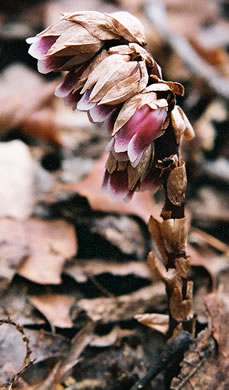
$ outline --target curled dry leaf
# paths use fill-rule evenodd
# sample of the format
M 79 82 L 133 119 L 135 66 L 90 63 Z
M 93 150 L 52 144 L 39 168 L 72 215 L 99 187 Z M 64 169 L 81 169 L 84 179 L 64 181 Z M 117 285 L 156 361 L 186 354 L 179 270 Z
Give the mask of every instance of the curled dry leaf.
M 167 182 L 167 194 L 170 201 L 170 202 L 176 206 L 180 206 L 185 200 L 185 193 L 187 185 L 187 181 L 185 165 L 183 161 L 180 166 L 173 169 L 170 173 Z
M 18 273 L 28 279 L 41 284 L 57 284 L 61 283 L 61 274 L 63 266 L 66 260 L 76 254 L 77 249 L 77 245 L 74 227 L 65 221 L 59 220 L 45 221 L 33 218 L 24 223 L 25 234 L 29 244 L 30 254 L 26 260 L 19 269 Z
M 188 280 L 185 295 L 185 300 L 183 297 L 182 285 L 181 283 L 177 283 L 176 287 L 173 289 L 170 300 L 169 305 L 171 314 L 174 319 L 178 322 L 186 321 L 187 320 L 191 319 L 193 315 L 192 308 L 192 298 L 193 282 L 189 281 Z
M 89 279 L 91 275 L 95 276 L 104 273 L 109 273 L 113 275 L 125 276 L 133 274 L 139 277 L 149 279 L 153 278 L 148 266 L 145 263 L 137 261 L 119 262 L 110 261 L 99 259 L 92 259 L 88 260 L 84 259 L 82 260 L 78 259 L 73 263 L 67 263 L 64 269 L 64 272 L 72 277 L 79 283 L 85 282 Z
M 148 227 L 149 231 L 152 236 L 152 237 L 155 242 L 156 246 L 160 253 L 166 265 L 168 262 L 168 258 L 164 243 L 162 234 L 160 228 L 160 222 L 152 216 L 151 216 L 149 221 L 148 223 Z
M 164 288 L 163 283 L 159 282 L 155 282 L 152 286 L 146 287 L 139 290 L 133 293 L 126 295 L 122 295 L 117 297 L 107 298 L 83 299 L 79 300 L 76 305 L 76 312 L 78 313 L 82 311 L 85 311 L 91 320 L 96 322 L 99 321 L 106 324 L 106 323 L 126 320 L 133 318 L 137 311 L 141 313 L 148 310 L 146 309 L 152 307 L 152 303 L 157 308 L 163 301 L 165 296 L 165 292 Z
M 146 313 L 144 314 L 139 314 L 135 315 L 135 319 L 141 323 L 165 335 L 167 334 L 169 326 L 169 316 L 164 314 L 154 313 Z
M 186 248 L 187 244 L 188 223 L 186 218 L 182 218 L 180 219 L 169 219 L 164 221 L 160 224 L 160 228 L 163 239 L 164 244 L 167 251 L 168 252 L 176 253 L 177 251 L 182 252 L 184 252 Z
M 33 296 L 29 296 L 30 301 L 36 309 L 40 311 L 46 318 L 52 327 L 71 328 L 73 325 L 72 321 L 70 317 L 70 312 L 71 308 L 75 302 L 75 298 L 70 296 L 57 294 L 43 294 L 45 295 Z

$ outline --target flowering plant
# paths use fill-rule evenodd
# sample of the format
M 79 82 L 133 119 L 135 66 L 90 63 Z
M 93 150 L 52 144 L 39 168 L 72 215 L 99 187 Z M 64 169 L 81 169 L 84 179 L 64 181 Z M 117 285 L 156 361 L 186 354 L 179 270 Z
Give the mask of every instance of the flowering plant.
M 180 154 L 180 146 L 183 138 L 190 139 L 194 136 L 192 127 L 182 109 L 176 105 L 176 95 L 184 95 L 184 90 L 181 84 L 163 80 L 161 69 L 147 49 L 143 26 L 135 17 L 126 12 L 104 13 L 93 11 L 64 14 L 59 21 L 36 36 L 26 40 L 31 45 L 28 52 L 38 60 L 38 69 L 42 74 L 54 71 L 66 71 L 64 79 L 56 88 L 56 96 L 62 97 L 75 109 L 87 112 L 90 121 L 104 124 L 110 136 L 110 140 L 107 146 L 108 155 L 102 188 L 110 192 L 113 197 L 130 200 L 135 192 L 147 189 L 156 190 L 160 185 L 164 185 L 166 198 L 162 213 L 163 223 L 159 223 L 151 217 L 149 224 L 149 229 L 159 249 L 164 266 L 151 252 L 148 263 L 166 284 L 169 301 L 170 333 L 181 323 L 184 329 L 190 327 L 192 316 L 192 283 L 187 280 L 189 265 L 189 259 L 185 252 L 187 232 L 187 225 L 184 216 L 184 196 L 186 184 L 185 166 Z

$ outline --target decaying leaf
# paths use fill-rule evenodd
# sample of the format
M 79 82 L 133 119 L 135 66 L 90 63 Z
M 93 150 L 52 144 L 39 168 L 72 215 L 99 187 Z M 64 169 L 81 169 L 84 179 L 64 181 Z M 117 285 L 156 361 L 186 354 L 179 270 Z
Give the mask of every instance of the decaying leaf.
M 155 282 L 152 286 L 146 287 L 139 290 L 133 293 L 127 295 L 123 295 L 118 297 L 106 298 L 84 299 L 79 300 L 76 305 L 76 313 L 79 313 L 81 311 L 85 311 L 91 320 L 95 321 L 95 322 L 99 321 L 106 324 L 110 322 L 121 321 L 133 318 L 136 312 L 142 313 L 152 306 L 156 306 L 163 302 L 165 292 L 163 284 L 160 282 Z
M 156 330 L 165 335 L 167 334 L 169 326 L 169 316 L 165 314 L 153 313 L 145 313 L 143 314 L 139 314 L 135 315 L 135 319 L 141 323 L 155 330 Z
M 0 217 L 10 217 L 20 219 L 26 219 L 31 215 L 34 203 L 33 185 L 34 179 L 34 170 L 33 161 L 28 146 L 19 140 L 15 140 L 10 142 L 0 144 L 0 180 L 1 184 L 0 203 Z
M 45 295 L 33 296 L 29 296 L 30 301 L 36 309 L 40 311 L 46 318 L 52 327 L 71 328 L 73 325 L 72 321 L 70 317 L 70 312 L 71 308 L 75 302 L 75 298 L 71 296 L 64 295 L 58 294 L 43 294 Z
M 65 221 L 59 220 L 45 221 L 33 218 L 25 222 L 25 228 L 26 236 L 28 240 L 31 253 L 19 269 L 18 273 L 23 276 L 35 282 L 42 284 L 57 284 L 61 283 L 61 274 L 63 266 L 66 260 L 76 254 L 77 248 L 76 238 L 75 234 L 74 227 Z
M 112 211 L 121 213 L 134 214 L 140 216 L 147 224 L 148 220 L 148 217 L 152 212 L 153 209 L 155 214 L 159 215 L 159 209 L 153 200 L 151 194 L 148 192 L 137 192 L 135 196 L 131 202 L 125 203 L 119 200 L 115 201 L 106 193 L 101 191 L 101 183 L 98 177 L 103 177 L 106 155 L 102 155 L 95 163 L 89 175 L 79 183 L 75 183 L 70 187 L 80 194 L 86 196 L 91 206 L 95 210 L 101 210 L 107 212 L 112 212 Z
M 88 322 L 73 338 L 71 343 L 71 347 L 69 352 L 65 359 L 64 358 L 56 374 L 55 380 L 57 384 L 61 379 L 68 374 L 71 370 L 79 361 L 80 356 L 83 351 L 91 341 L 93 337 L 94 325 L 92 322 Z
M 186 171 L 184 162 L 182 165 L 173 169 L 170 173 L 168 178 L 167 185 L 167 191 L 168 197 L 171 203 L 177 206 L 180 206 L 185 200 L 185 195 L 187 183 Z
M 13 278 L 17 271 L 20 266 L 29 254 L 30 253 L 28 245 L 23 227 L 22 222 L 10 219 L 2 218 L 4 219 L 0 219 L 0 237 L 1 235 L 0 248 L 1 253 L 0 262 L 0 288 L 1 294 L 5 290 Z
M 153 275 L 152 275 L 150 270 L 148 266 L 143 262 L 136 261 L 120 262 L 111 261 L 100 259 L 92 259 L 88 260 L 84 259 L 77 259 L 73 262 L 68 262 L 64 268 L 64 272 L 74 278 L 78 282 L 85 282 L 90 279 L 91 275 L 95 276 L 104 273 L 109 273 L 113 275 L 126 276 L 131 274 L 144 278 L 151 279 Z
M 56 86 L 56 82 L 46 83 L 40 78 L 36 72 L 34 72 L 27 67 L 21 64 L 14 64 L 7 68 L 2 74 L 0 80 L 0 118 L 1 134 L 11 129 L 16 128 L 21 125 L 33 112 L 49 104 L 53 101 L 53 96 Z

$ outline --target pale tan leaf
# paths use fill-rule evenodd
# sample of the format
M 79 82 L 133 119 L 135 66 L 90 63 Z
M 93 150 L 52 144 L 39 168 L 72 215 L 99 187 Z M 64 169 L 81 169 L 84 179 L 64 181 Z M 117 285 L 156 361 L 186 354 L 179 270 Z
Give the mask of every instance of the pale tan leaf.
M 146 50 L 141 46 L 136 43 L 130 43 L 129 46 L 134 52 L 135 53 L 137 57 L 141 56 L 142 60 L 143 60 L 149 65 L 150 65 L 152 68 L 155 62 L 153 58 L 147 50 Z
M 163 238 L 160 227 L 161 223 L 155 219 L 152 215 L 148 223 L 148 228 L 157 247 L 165 263 L 167 264 L 168 260 L 167 252 L 164 243 Z
M 145 88 L 145 91 L 143 92 L 153 92 L 166 91 L 170 91 L 171 89 L 166 83 L 158 82 L 159 83 L 154 83 Z
M 133 214 L 137 215 L 143 219 L 147 224 L 148 218 L 153 209 L 155 214 L 160 215 L 160 209 L 154 201 L 150 191 L 140 192 L 135 193 L 134 197 L 130 203 L 126 203 L 121 200 L 112 200 L 109 194 L 101 191 L 102 178 L 104 174 L 104 170 L 107 156 L 107 153 L 104 153 L 95 163 L 92 170 L 89 175 L 84 179 L 78 183 L 74 183 L 71 187 L 72 191 L 77 191 L 80 195 L 86 196 L 91 206 L 95 210 L 101 210 L 106 212 L 110 211 L 121 213 Z
M 31 254 L 21 266 L 18 272 L 21 275 L 37 283 L 44 284 L 57 284 L 61 283 L 61 274 L 63 266 L 66 260 L 76 254 L 77 249 L 77 245 L 74 227 L 68 223 L 62 220 L 45 221 L 33 218 L 25 222 L 24 225 L 25 230 L 28 241 Z
M 66 56 L 89 53 L 96 53 L 102 46 L 102 41 L 94 37 L 82 26 L 78 24 L 74 24 L 64 32 L 56 41 L 49 50 L 47 54 L 49 56 L 54 55 L 61 56 L 65 55 Z
M 113 275 L 125 276 L 128 275 L 133 274 L 139 277 L 150 279 L 152 278 L 152 274 L 149 268 L 146 263 L 137 261 L 131 261 L 120 263 L 121 262 L 110 261 L 99 259 L 92 259 L 88 260 L 84 259 L 82 260 L 78 259 L 73 263 L 67 264 L 63 272 L 74 278 L 78 282 L 82 283 L 87 281 L 91 276 L 95 276 L 104 273 L 109 273 Z
M 127 12 L 121 11 L 120 11 L 110 14 L 109 14 L 112 18 L 113 23 L 116 29 L 118 34 L 130 42 L 135 42 L 140 44 L 141 45 L 145 44 L 146 42 L 143 25 L 141 23 L 137 18 Z
M 91 341 L 93 336 L 94 327 L 95 325 L 91 322 L 89 321 L 74 337 L 72 340 L 70 350 L 68 354 L 61 364 L 56 375 L 56 381 L 54 382 L 58 383 L 64 378 L 79 361 L 80 355 Z
M 129 43 L 129 45 L 120 45 L 109 48 L 108 52 L 110 53 L 108 54 L 115 54 L 126 55 L 130 55 L 134 53 L 135 52 L 134 48 L 131 48 Z
M 53 294 L 45 294 L 37 296 L 33 295 L 34 296 L 29 296 L 29 300 L 37 310 L 39 310 L 46 318 L 52 327 L 71 328 L 73 325 L 70 315 L 71 308 L 75 302 L 75 298 L 71 296 L 64 295 L 58 294 Z
M 0 217 L 11 217 L 23 220 L 29 217 L 32 213 L 34 202 L 33 186 L 35 173 L 34 172 L 34 166 L 31 154 L 29 148 L 22 141 L 14 140 L 15 141 L 0 143 L 0 180 L 1 184 L 0 199 Z
M 117 297 L 107 298 L 102 297 L 93 299 L 82 299 L 77 302 L 78 311 L 85 311 L 90 318 L 95 322 L 100 321 L 105 324 L 111 322 L 123 320 L 132 319 L 137 312 L 142 313 L 147 310 L 147 307 L 152 306 L 152 302 L 156 308 L 158 304 L 164 300 L 165 294 L 164 286 L 162 282 L 156 282 L 151 286 L 145 287 L 133 293 L 126 295 L 122 295 Z
M 175 167 L 170 173 L 167 182 L 167 191 L 168 197 L 171 203 L 177 206 L 180 206 L 185 200 L 185 193 L 187 185 L 187 179 L 185 165 L 183 161 L 182 161 L 180 166 L 179 167 Z
M 25 259 L 29 254 L 29 249 L 24 230 L 23 223 L 16 220 L 4 218 L 0 220 L 0 238 L 1 236 L 0 247 L 1 254 L 0 261 L 1 272 L 0 279 L 0 292 L 4 291 L 13 278 L 18 269 Z
M 120 94 L 123 95 L 121 83 L 127 82 L 131 83 L 131 74 L 135 69 L 137 67 L 137 63 L 135 61 L 124 63 L 126 64 L 120 63 L 117 67 L 113 69 L 113 72 L 108 72 L 104 74 L 104 76 L 99 78 L 94 87 L 90 95 L 90 100 L 93 102 L 99 102 L 101 99 L 101 105 L 108 93 L 115 88 L 119 91 L 120 89 Z
M 113 73 L 118 73 L 121 67 L 125 67 L 125 63 L 129 61 L 130 57 L 128 56 L 123 56 L 118 54 L 114 54 L 105 58 L 96 66 L 94 68 L 88 76 L 88 78 L 81 92 L 81 94 L 85 92 L 86 90 L 91 88 L 98 80 L 100 86 L 104 81 L 104 83 L 108 80 L 109 80 Z
M 106 50 L 102 50 L 99 54 L 97 54 L 94 58 L 88 65 L 79 78 L 80 79 L 76 82 L 73 93 L 74 92 L 81 88 L 87 80 L 89 76 L 94 70 L 98 65 L 101 62 L 107 57 L 108 57 L 108 53 Z
M 68 29 L 73 26 L 74 26 L 74 23 L 70 21 L 68 21 L 63 18 L 60 19 L 62 20 L 60 20 L 54 24 L 48 27 L 37 35 L 37 37 L 54 36 L 59 36 L 65 33 L 67 29 Z
M 183 252 L 186 250 L 187 242 L 188 226 L 188 222 L 186 218 L 181 218 L 179 219 L 170 219 L 163 221 L 160 225 L 160 229 L 165 247 L 168 253 L 172 252 L 175 253 L 178 252 L 176 251 Z
M 119 104 L 126 101 L 129 98 L 135 94 L 138 93 L 138 87 L 141 75 L 139 69 L 135 73 L 114 85 L 114 87 L 110 89 L 107 93 L 102 99 L 99 104 L 109 104 L 107 105 Z
M 143 314 L 139 314 L 135 315 L 135 319 L 141 323 L 165 335 L 167 334 L 169 326 L 169 316 L 164 314 L 154 313 L 145 313 Z
M 113 25 L 112 20 L 109 16 L 100 12 L 94 11 L 82 11 L 80 12 L 75 12 L 71 14 L 66 14 L 65 17 L 66 19 L 80 24 L 88 30 L 90 34 L 99 39 L 103 41 L 113 39 L 119 39 L 119 35 L 115 34 L 115 29 Z

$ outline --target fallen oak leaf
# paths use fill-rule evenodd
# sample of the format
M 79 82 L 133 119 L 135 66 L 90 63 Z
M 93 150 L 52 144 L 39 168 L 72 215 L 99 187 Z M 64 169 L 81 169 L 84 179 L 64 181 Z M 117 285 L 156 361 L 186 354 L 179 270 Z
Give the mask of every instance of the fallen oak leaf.
M 151 214 L 154 209 L 154 214 L 158 215 L 160 214 L 159 207 L 155 203 L 150 192 L 140 192 L 136 193 L 134 197 L 130 203 L 125 203 L 121 200 L 117 201 L 112 200 L 108 194 L 101 191 L 101 184 L 102 184 L 98 178 L 103 177 L 105 161 L 106 161 L 106 154 L 103 154 L 95 163 L 89 175 L 84 179 L 78 183 L 70 184 L 71 189 L 77 192 L 81 195 L 87 198 L 91 206 L 95 210 L 99 210 L 107 212 L 112 212 L 110 211 L 121 213 L 134 214 L 142 218 L 146 222 L 148 222 L 148 218 L 147 215 Z
M 30 256 L 26 260 L 21 266 L 18 271 L 19 275 L 40 284 L 57 284 L 61 283 L 61 274 L 65 261 L 76 254 L 77 250 L 77 243 L 74 226 L 62 220 L 56 220 L 46 221 L 34 218 L 33 218 L 25 221 L 24 226 L 31 252 Z
M 50 324 L 51 328 L 57 327 L 64 328 L 71 328 L 73 325 L 70 315 L 71 308 L 75 302 L 75 297 L 59 294 L 44 294 L 37 296 L 29 296 L 29 300 L 37 310 L 39 310 L 46 318 Z

